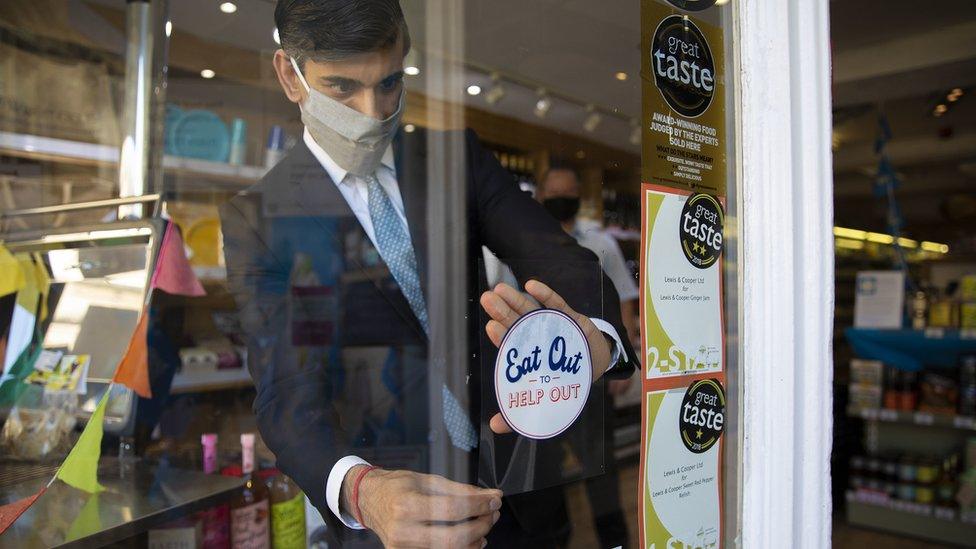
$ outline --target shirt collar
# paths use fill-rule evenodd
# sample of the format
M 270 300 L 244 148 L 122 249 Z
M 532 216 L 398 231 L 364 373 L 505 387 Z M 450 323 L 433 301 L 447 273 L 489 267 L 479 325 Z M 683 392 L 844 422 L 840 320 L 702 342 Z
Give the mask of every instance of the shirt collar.
M 303 132 L 303 138 L 306 145 L 323 167 L 337 186 L 345 181 L 348 171 L 339 166 L 331 157 L 313 138 L 306 127 Z M 389 145 L 385 151 L 381 160 L 381 166 L 390 170 L 394 177 L 396 176 L 395 162 L 392 145 Z

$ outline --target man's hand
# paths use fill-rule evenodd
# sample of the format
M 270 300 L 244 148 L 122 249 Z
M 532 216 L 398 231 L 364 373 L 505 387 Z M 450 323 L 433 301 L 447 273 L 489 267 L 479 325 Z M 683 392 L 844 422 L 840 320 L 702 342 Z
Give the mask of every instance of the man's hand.
M 486 543 L 486 536 L 500 515 L 502 491 L 486 489 L 451 481 L 439 476 L 400 470 L 391 471 L 376 469 L 367 473 L 360 483 L 359 503 L 364 525 L 379 536 L 385 547 L 407 548 L 420 547 L 459 547 L 481 549 Z M 364 466 L 356 466 L 346 474 L 341 495 L 344 509 L 355 516 L 351 500 L 354 481 Z
M 497 348 L 507 332 L 518 318 L 527 313 L 540 308 L 540 303 L 545 307 L 563 312 L 575 321 L 582 328 L 590 350 L 593 366 L 593 381 L 597 380 L 610 367 L 611 349 L 605 336 L 593 323 L 589 318 L 575 311 L 554 291 L 546 285 L 538 281 L 532 280 L 526 283 L 525 288 L 529 295 L 524 294 L 506 284 L 500 283 L 493 290 L 483 293 L 479 302 L 491 318 L 486 327 L 487 335 Z M 512 432 L 500 413 L 491 418 L 490 427 L 492 431 L 499 434 Z

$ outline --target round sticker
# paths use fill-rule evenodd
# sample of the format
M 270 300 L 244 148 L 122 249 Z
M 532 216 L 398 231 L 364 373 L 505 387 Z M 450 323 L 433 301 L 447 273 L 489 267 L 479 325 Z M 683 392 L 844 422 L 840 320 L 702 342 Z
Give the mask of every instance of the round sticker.
M 706 111 L 711 103 L 715 88 L 715 71 L 714 60 L 706 39 L 700 29 L 688 17 L 680 15 L 671 15 L 662 20 L 655 32 L 651 46 L 651 70 L 654 75 L 655 84 L 666 102 L 673 110 L 686 117 L 697 117 Z
M 725 395 L 721 384 L 716 379 L 705 379 L 693 383 L 686 391 L 679 413 L 679 430 L 682 441 L 687 449 L 694 453 L 703 453 L 713 447 L 718 440 L 724 428 L 725 418 Z
M 588 397 L 592 379 L 592 367 L 590 351 L 583 331 L 567 314 L 551 309 L 540 309 L 526 314 L 514 323 L 500 345 L 495 367 L 495 388 L 498 405 L 505 420 L 519 434 L 534 439 L 548 439 L 560 434 L 572 425 L 579 416 Z
M 717 0 L 668 0 L 669 3 L 678 8 L 687 11 L 693 12 L 698 11 L 702 11 L 714 5 Z
M 683 207 L 679 221 L 679 235 L 681 247 L 685 256 L 692 265 L 700 269 L 707 269 L 716 263 L 721 255 L 723 244 L 723 235 L 724 213 L 721 203 L 713 196 L 706 194 L 695 194 L 690 196 Z

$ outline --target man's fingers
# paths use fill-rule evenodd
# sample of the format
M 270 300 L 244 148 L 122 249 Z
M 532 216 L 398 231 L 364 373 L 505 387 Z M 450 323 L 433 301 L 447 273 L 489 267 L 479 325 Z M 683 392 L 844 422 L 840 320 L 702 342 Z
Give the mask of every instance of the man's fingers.
M 499 322 L 495 320 L 490 320 L 486 326 L 486 332 L 491 342 L 498 348 L 508 330 Z
M 491 290 L 482 294 L 480 302 L 487 314 L 494 320 L 498 321 L 508 330 L 519 316 L 508 304 L 504 299 Z
M 421 481 L 425 490 L 430 494 L 436 495 L 459 496 L 470 496 L 489 495 L 498 500 L 495 507 L 500 508 L 501 498 L 503 494 L 501 490 L 483 488 L 473 485 L 456 482 L 437 475 L 425 474 Z
M 479 517 L 472 520 L 446 525 L 432 525 L 429 529 L 431 546 L 448 548 L 457 547 L 465 547 L 477 543 L 480 548 L 482 538 L 485 538 L 500 515 L 497 511 L 492 514 Z
M 526 291 L 547 308 L 555 309 L 570 314 L 575 314 L 562 297 L 545 284 L 536 280 L 530 280 L 525 285 Z
M 505 434 L 513 432 L 511 428 L 506 422 L 500 413 L 496 413 L 490 420 L 490 427 L 493 432 L 497 434 Z
M 428 517 L 420 520 L 456 522 L 492 514 L 500 509 L 500 499 L 493 494 L 488 493 L 476 495 L 461 496 L 429 495 L 423 496 L 423 503 L 419 506 L 429 510 Z
M 508 305 L 520 316 L 524 315 L 539 308 L 539 304 L 531 297 L 504 283 L 500 283 L 495 286 L 493 291 L 505 300 Z

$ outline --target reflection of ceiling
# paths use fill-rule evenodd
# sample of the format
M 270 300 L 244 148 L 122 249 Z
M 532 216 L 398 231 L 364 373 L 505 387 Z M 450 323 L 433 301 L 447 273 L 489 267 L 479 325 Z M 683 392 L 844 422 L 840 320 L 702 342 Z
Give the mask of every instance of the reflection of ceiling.
M 974 154 L 965 152 L 976 128 L 976 3 L 971 0 L 945 0 L 934 5 L 921 5 L 915 0 L 838 0 L 830 3 L 834 86 L 833 93 L 840 143 L 835 164 L 840 173 L 864 173 L 875 162 L 870 148 L 876 129 L 876 112 L 880 104 L 889 118 L 895 135 L 891 145 L 894 162 L 902 167 L 935 158 L 942 164 L 972 162 Z M 464 58 L 467 64 L 466 83 L 478 83 L 487 90 L 489 82 L 485 70 L 495 69 L 533 83 L 527 86 L 506 85 L 507 94 L 497 105 L 488 105 L 483 96 L 467 99 L 478 108 L 581 135 L 620 149 L 637 151 L 629 142 L 629 119 L 639 111 L 639 1 L 622 0 L 465 0 Z M 230 16 L 219 12 L 217 1 L 170 0 L 171 17 L 177 32 L 195 35 L 205 43 L 220 43 L 244 49 L 270 51 L 277 47 L 272 39 L 274 1 L 270 0 L 235 0 L 240 9 Z M 531 115 L 536 98 L 535 83 L 566 95 L 620 111 L 621 118 L 607 117 L 592 135 L 582 130 L 582 106 L 558 101 L 542 122 Z M 426 26 L 437 26 L 439 13 L 426 13 L 426 0 L 402 0 L 415 44 L 425 52 Z M 937 120 L 931 116 L 935 93 L 957 86 L 967 87 L 969 94 L 945 116 Z M 426 72 L 407 81 L 412 89 L 424 92 Z M 89 0 L 101 4 L 123 8 L 123 0 Z M 629 78 L 622 82 L 613 78 L 616 71 L 628 72 Z

